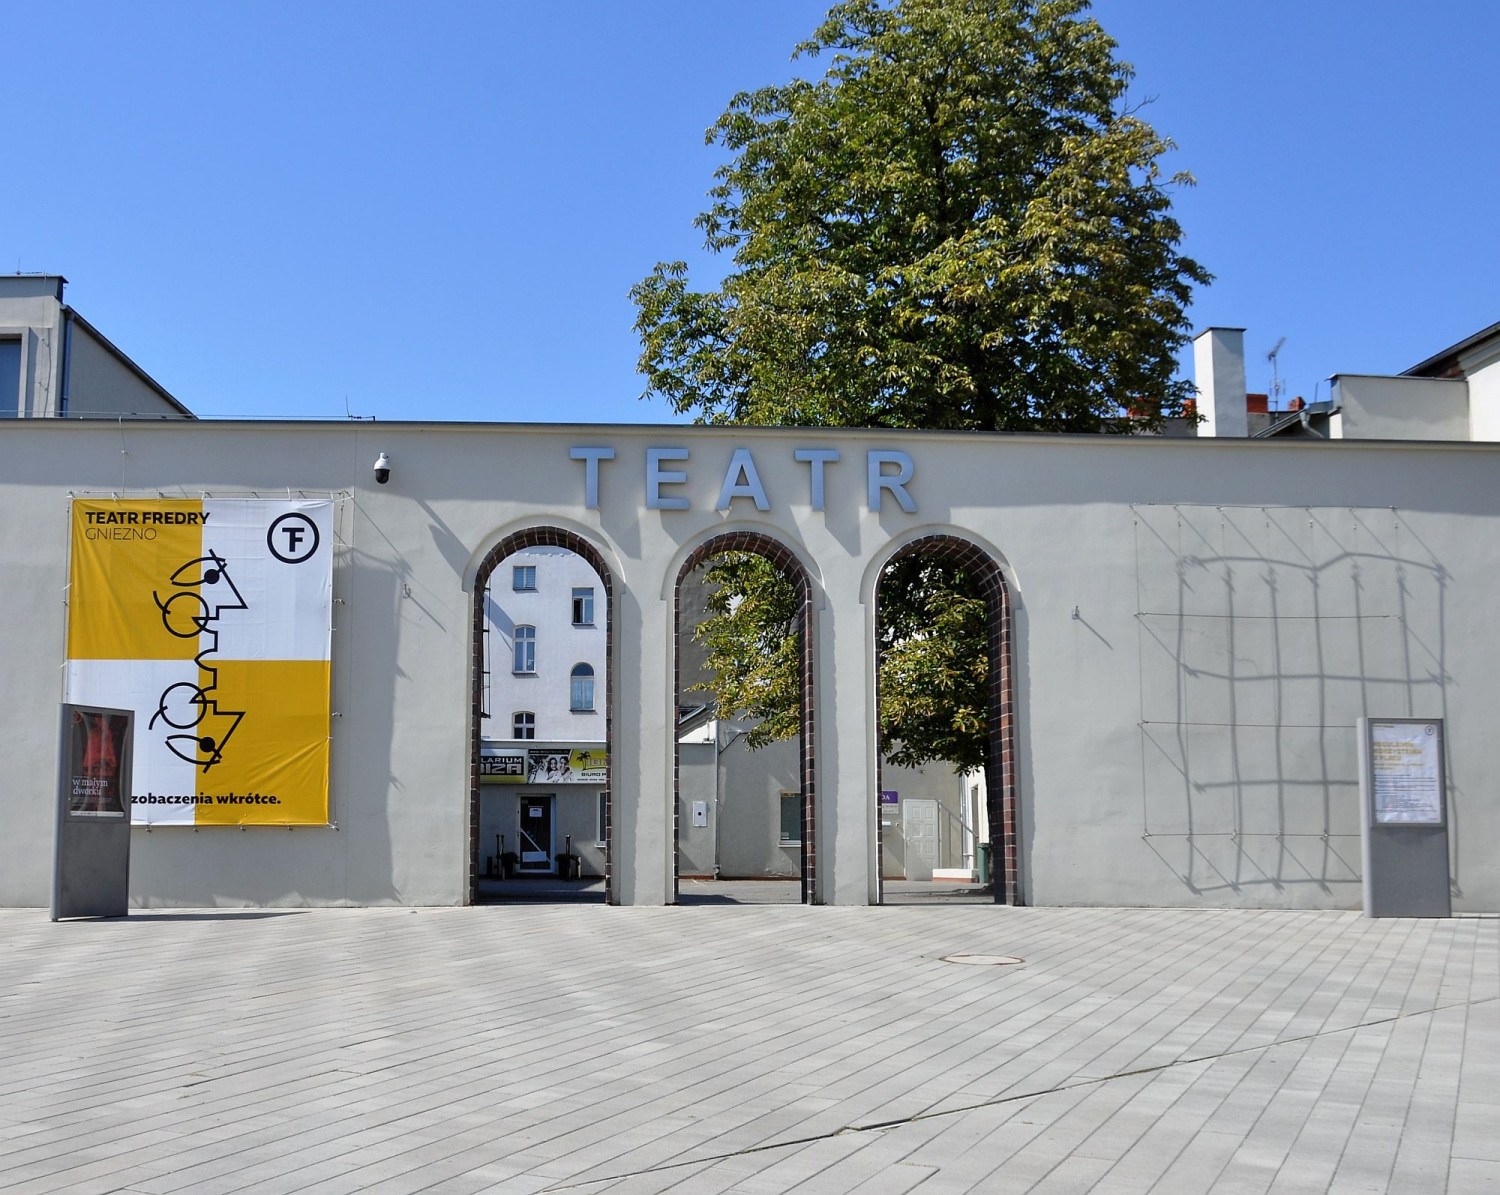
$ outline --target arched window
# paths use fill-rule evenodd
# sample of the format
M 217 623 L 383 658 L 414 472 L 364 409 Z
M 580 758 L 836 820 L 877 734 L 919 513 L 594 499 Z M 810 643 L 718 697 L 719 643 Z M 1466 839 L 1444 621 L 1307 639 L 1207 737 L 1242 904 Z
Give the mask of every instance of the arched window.
M 535 646 L 536 640 L 535 626 L 517 625 L 514 632 L 514 673 L 534 674 L 536 670 Z
M 594 671 L 591 665 L 581 662 L 573 668 L 571 674 L 571 686 L 570 709 L 574 712 L 594 711 Z
M 513 738 L 520 740 L 530 740 L 535 738 L 535 713 L 528 711 L 516 711 L 513 716 Z

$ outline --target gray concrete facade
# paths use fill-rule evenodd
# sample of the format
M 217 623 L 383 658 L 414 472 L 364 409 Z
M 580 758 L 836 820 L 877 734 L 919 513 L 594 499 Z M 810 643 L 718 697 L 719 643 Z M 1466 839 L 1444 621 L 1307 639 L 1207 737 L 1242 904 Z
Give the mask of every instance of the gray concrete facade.
M 9 749 L 0 862 L 0 904 L 43 905 L 48 889 L 55 724 L 65 642 L 69 495 L 333 495 L 338 499 L 333 676 L 332 821 L 330 828 L 135 830 L 132 895 L 139 905 L 454 904 L 469 893 L 474 580 L 491 549 L 520 530 L 555 527 L 591 546 L 611 572 L 611 898 L 625 904 L 665 904 L 673 893 L 674 582 L 691 554 L 711 537 L 742 530 L 784 544 L 810 577 L 819 903 L 864 904 L 878 897 L 873 592 L 883 564 L 914 541 L 945 535 L 975 545 L 999 566 L 1010 596 L 1011 683 L 1021 896 L 1025 903 L 1358 908 L 1360 893 L 1355 719 L 1365 715 L 1445 718 L 1455 911 L 1500 909 L 1500 808 L 1492 711 L 1500 705 L 1500 641 L 1493 633 L 1493 595 L 1500 590 L 1500 445 L 1010 436 L 806 429 L 318 423 L 81 423 L 17 419 L 0 427 L 0 572 L 11 600 L 0 643 L 9 682 L 0 698 Z M 390 484 L 375 485 L 371 463 L 389 453 Z

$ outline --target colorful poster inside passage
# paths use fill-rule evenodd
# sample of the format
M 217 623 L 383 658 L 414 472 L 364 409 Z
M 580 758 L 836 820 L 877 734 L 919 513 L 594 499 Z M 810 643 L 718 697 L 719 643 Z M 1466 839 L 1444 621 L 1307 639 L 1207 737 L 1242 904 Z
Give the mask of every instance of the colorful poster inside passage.
M 482 782 L 540 785 L 563 784 L 605 784 L 607 776 L 607 749 L 602 743 L 591 746 L 551 747 L 526 750 L 495 750 L 486 748 L 481 754 L 480 775 Z
M 328 823 L 329 710 L 333 535 L 332 500 L 200 499 L 74 499 L 72 513 L 67 665 L 67 701 L 135 711 L 133 783 L 130 805 L 133 824 L 319 825 Z
M 1374 816 L 1377 824 L 1415 824 L 1440 825 L 1443 821 L 1443 796 L 1439 754 L 1442 742 L 1435 723 L 1373 721 L 1369 722 Z

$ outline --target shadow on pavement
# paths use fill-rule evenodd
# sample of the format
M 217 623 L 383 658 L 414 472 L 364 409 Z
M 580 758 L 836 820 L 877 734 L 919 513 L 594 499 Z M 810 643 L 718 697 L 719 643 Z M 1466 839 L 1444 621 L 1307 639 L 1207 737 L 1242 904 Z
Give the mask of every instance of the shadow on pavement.
M 995 904 L 992 886 L 960 881 L 927 881 L 886 879 L 882 886 L 883 895 L 882 904 L 886 906 L 931 906 L 961 904 Z
M 301 915 L 311 912 L 311 909 L 263 910 L 225 910 L 170 912 L 144 909 L 131 911 L 127 916 L 110 918 L 96 917 L 64 918 L 59 921 L 86 921 L 97 922 L 106 921 L 141 924 L 159 922 L 202 921 L 245 921 Z
M 714 880 L 682 878 L 678 883 L 678 906 L 710 906 L 800 905 L 800 883 L 794 879 L 726 879 Z M 478 903 L 604 903 L 605 897 L 604 880 L 599 876 L 570 881 L 556 876 L 540 875 L 503 879 L 481 877 L 478 883 Z M 994 903 L 993 888 L 977 884 L 947 881 L 886 880 L 883 886 L 884 905 L 927 906 Z
M 781 905 L 799 905 L 801 901 L 801 887 L 797 878 L 785 879 L 706 880 L 702 879 L 680 879 L 678 886 L 678 906 Z
M 532 903 L 605 903 L 605 888 L 603 877 L 586 877 L 580 880 L 567 880 L 556 876 L 538 875 L 502 879 L 481 877 L 477 884 L 477 904 L 489 904 L 523 902 Z

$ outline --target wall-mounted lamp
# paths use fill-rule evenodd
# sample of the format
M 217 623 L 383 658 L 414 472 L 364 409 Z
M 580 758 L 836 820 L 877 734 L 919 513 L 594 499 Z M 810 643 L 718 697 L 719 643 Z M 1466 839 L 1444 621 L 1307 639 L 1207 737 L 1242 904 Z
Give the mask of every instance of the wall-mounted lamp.
M 391 462 L 386 452 L 381 452 L 378 456 L 373 467 L 375 478 L 378 484 L 384 485 L 388 482 L 391 470 Z

